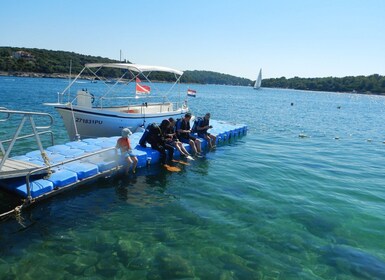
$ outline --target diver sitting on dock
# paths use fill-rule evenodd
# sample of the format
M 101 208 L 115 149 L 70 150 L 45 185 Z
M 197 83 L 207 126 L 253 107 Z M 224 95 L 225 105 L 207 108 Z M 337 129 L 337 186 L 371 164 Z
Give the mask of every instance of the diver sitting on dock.
M 170 124 L 168 120 L 163 120 L 160 126 L 155 129 L 150 130 L 147 140 L 147 141 L 151 146 L 151 148 L 156 150 L 160 152 L 160 160 L 161 164 L 167 167 L 166 160 L 166 156 L 168 162 L 172 162 L 173 159 L 174 149 L 171 145 L 167 144 L 163 136 L 162 131 L 166 129 L 169 125 Z M 168 152 L 168 158 L 166 154 L 166 153 L 166 149 Z
M 130 130 L 127 128 L 123 128 L 122 131 L 122 137 L 117 140 L 116 149 L 120 149 L 122 157 L 123 156 L 124 157 L 128 164 L 125 173 L 128 174 L 130 168 L 133 163 L 132 169 L 132 173 L 136 173 L 136 168 L 138 161 L 137 157 L 133 154 L 132 155 L 132 150 L 130 142 L 128 136 L 132 134 Z
M 216 136 L 212 135 L 213 134 L 208 133 L 208 129 L 211 129 L 212 127 L 209 123 L 210 115 L 211 117 L 210 113 L 206 113 L 205 115 L 199 123 L 198 122 L 197 128 L 197 132 L 198 136 L 207 140 L 209 148 L 212 149 L 212 148 L 216 148 Z
M 184 147 L 182 142 L 180 142 L 176 135 L 176 122 L 174 118 L 171 117 L 167 120 L 169 120 L 170 124 L 164 133 L 164 135 L 166 142 L 167 143 L 176 148 L 180 153 L 180 154 L 188 159 L 193 159 L 186 149 Z
M 191 119 L 191 113 L 186 113 L 184 117 L 178 122 L 180 122 L 180 126 L 177 125 L 177 135 L 179 140 L 184 143 L 188 143 L 194 152 L 195 156 L 201 157 L 201 143 L 195 136 L 191 135 L 190 121 Z

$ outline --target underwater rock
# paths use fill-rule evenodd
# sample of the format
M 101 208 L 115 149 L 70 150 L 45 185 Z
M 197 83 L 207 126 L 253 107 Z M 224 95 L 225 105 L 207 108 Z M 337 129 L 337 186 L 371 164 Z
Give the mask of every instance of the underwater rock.
M 119 254 L 123 254 L 129 257 L 135 257 L 139 255 L 143 248 L 143 244 L 137 241 L 125 240 L 120 240 L 119 239 L 117 248 L 118 252 L 118 256 Z
M 87 277 L 94 277 L 96 274 L 96 268 L 95 266 L 91 266 L 87 268 L 84 271 L 84 276 Z
M 70 264 L 66 269 L 68 272 L 74 275 L 83 275 L 86 270 L 90 267 L 92 267 L 96 265 L 98 260 L 96 255 L 94 254 L 88 254 L 84 255 L 79 255 L 75 257 L 72 257 L 72 261 L 68 261 Z
M 323 261 L 329 265 L 342 272 L 348 272 L 354 275 L 368 279 L 385 279 L 385 261 L 371 254 L 361 250 L 348 246 L 326 246 L 321 249 Z
M 189 265 L 187 260 L 178 255 L 172 254 L 165 252 L 160 252 L 156 257 L 155 261 L 158 269 L 163 279 L 183 278 L 194 277 L 193 267 Z
M 129 269 L 134 270 L 145 270 L 149 268 L 150 267 L 149 263 L 146 258 L 141 257 L 137 257 L 129 261 L 128 266 Z
M 141 265 L 145 266 L 148 264 L 144 264 L 138 265 L 140 264 L 136 263 L 135 259 L 139 257 L 143 248 L 143 244 L 139 242 L 135 241 L 127 240 L 119 240 L 116 248 L 119 261 L 125 266 L 130 266 L 134 267 L 143 266 Z
M 232 279 L 257 279 L 257 277 L 255 269 L 250 269 L 248 266 L 248 262 L 241 257 L 237 255 L 227 253 L 219 257 L 219 258 L 222 262 L 224 264 L 223 269 L 229 271 L 231 271 L 234 276 Z M 230 276 L 227 274 L 223 274 L 220 276 Z
M 314 235 L 320 237 L 325 237 L 331 234 L 335 231 L 335 229 L 337 226 L 336 222 L 332 222 L 331 220 L 327 219 L 309 211 L 305 211 L 307 212 L 302 212 L 294 214 L 291 215 L 292 218 L 305 226 L 308 231 Z
M 14 279 L 17 277 L 12 277 L 10 268 L 12 267 L 7 263 L 3 262 L 5 263 L 0 263 L 0 275 L 4 275 L 1 277 L 5 277 L 0 279 Z
M 163 242 L 173 241 L 177 240 L 177 237 L 173 229 L 171 228 L 159 228 L 154 232 L 154 236 L 158 241 Z
M 118 271 L 117 267 L 110 264 L 118 263 L 117 258 L 113 255 L 112 255 L 108 252 L 100 256 L 99 261 L 96 266 L 97 274 L 99 274 L 105 277 L 112 277 L 116 275 Z
M 223 271 L 220 276 L 219 279 L 222 280 L 231 280 L 235 279 L 234 276 L 235 278 L 234 272 L 230 271 Z

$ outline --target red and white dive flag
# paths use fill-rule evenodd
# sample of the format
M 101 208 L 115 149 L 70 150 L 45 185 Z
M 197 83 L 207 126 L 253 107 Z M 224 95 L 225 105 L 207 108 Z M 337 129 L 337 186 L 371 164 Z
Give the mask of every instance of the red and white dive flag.
M 192 97 L 196 97 L 196 91 L 191 89 L 188 89 L 187 91 L 187 95 Z
M 142 82 L 141 81 L 137 76 L 136 78 L 136 94 L 138 95 L 145 94 L 149 94 L 150 92 L 150 88 L 149 86 L 138 84 Z
M 150 92 L 150 86 L 142 85 L 137 83 L 136 86 L 136 92 L 137 96 L 139 94 L 149 94 Z

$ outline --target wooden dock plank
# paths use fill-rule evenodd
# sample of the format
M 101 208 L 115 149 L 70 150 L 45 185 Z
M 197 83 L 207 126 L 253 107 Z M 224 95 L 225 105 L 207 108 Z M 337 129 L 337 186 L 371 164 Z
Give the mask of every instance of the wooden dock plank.
M 42 167 L 42 166 L 32 163 L 24 161 L 11 159 L 7 159 L 2 167 L 0 171 L 0 179 L 10 178 L 24 176 L 28 174 L 31 170 L 37 169 Z

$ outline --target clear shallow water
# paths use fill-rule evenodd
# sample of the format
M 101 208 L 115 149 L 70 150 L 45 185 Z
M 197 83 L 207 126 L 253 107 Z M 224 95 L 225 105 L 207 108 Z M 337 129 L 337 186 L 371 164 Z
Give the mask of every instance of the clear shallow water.
M 0 223 L 0 279 L 63 278 L 170 279 L 176 278 L 207 279 L 385 279 L 385 245 L 383 237 L 385 227 L 384 148 L 385 98 L 374 96 L 267 89 L 257 91 L 243 87 L 211 86 L 195 85 L 198 97 L 189 100 L 194 113 L 199 115 L 211 111 L 213 118 L 245 123 L 249 126 L 249 135 L 206 155 L 205 159 L 195 161 L 178 173 L 169 173 L 153 168 L 134 178 L 117 177 L 106 179 L 56 197 L 37 206 L 23 215 L 25 228 L 13 220 Z M 61 120 L 53 110 L 39 104 L 56 101 L 56 93 L 66 86 L 66 80 L 16 78 L 0 77 L 0 105 L 7 108 L 51 112 L 56 120 L 55 132 L 60 144 L 67 140 Z M 2 204 L 9 203 L 9 198 L 1 194 Z M 21 147 L 23 154 L 29 147 Z

